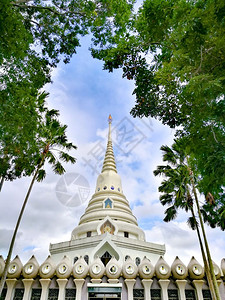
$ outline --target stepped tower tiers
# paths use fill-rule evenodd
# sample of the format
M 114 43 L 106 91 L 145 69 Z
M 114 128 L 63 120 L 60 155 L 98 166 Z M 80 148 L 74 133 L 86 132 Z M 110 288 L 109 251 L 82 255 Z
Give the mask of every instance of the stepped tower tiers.
M 144 241 L 145 237 L 143 230 L 138 227 L 136 217 L 133 215 L 128 202 L 122 191 L 121 179 L 117 172 L 112 145 L 111 132 L 111 125 L 112 119 L 110 115 L 109 120 L 109 128 L 107 148 L 106 151 L 101 174 L 98 176 L 95 193 L 92 197 L 84 214 L 80 219 L 79 225 L 72 231 L 72 239 L 82 238 L 87 236 L 87 232 L 91 232 L 91 235 L 97 235 L 107 231 L 111 233 L 112 230 L 114 235 L 124 236 L 124 232 L 127 232 L 128 237 Z
M 138 225 L 137 220 L 130 208 L 128 201 L 123 193 L 121 179 L 117 172 L 112 143 L 111 129 L 112 118 L 110 114 L 108 121 L 109 121 L 109 127 L 107 147 L 101 173 L 97 179 L 95 192 L 89 202 L 84 214 L 81 216 L 79 224 L 72 232 L 71 241 L 57 244 L 50 244 L 50 251 L 52 258 L 59 261 L 66 253 L 72 260 L 80 255 L 88 257 L 90 263 L 99 256 L 103 258 L 115 256 L 116 259 L 122 263 L 128 255 L 134 259 L 138 258 L 142 260 L 145 255 L 154 262 L 158 261 L 159 256 L 165 254 L 165 246 L 157 244 L 146 242 L 144 231 Z

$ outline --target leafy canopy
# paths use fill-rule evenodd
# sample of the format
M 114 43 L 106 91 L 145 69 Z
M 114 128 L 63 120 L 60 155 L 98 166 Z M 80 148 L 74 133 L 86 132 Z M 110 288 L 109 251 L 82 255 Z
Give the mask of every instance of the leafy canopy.
M 92 49 L 92 53 L 94 57 L 104 60 L 104 68 L 112 71 L 116 68 L 122 68 L 124 77 L 135 82 L 134 94 L 136 95 L 136 104 L 130 113 L 135 117 L 153 117 L 159 120 L 164 124 L 176 129 L 176 137 L 182 137 L 189 154 L 194 157 L 201 180 L 198 189 L 206 195 L 210 192 L 218 200 L 224 198 L 225 172 L 225 103 L 224 99 L 225 81 L 225 2 L 221 0 L 171 0 L 167 1 L 153 0 L 145 0 L 142 6 L 127 27 L 127 31 L 114 42 L 106 47 Z
M 0 5 L 0 92 L 0 178 L 10 180 L 23 175 L 30 175 L 35 167 L 35 157 L 38 152 L 37 138 L 40 133 L 41 121 L 44 108 L 45 95 L 40 93 L 45 84 L 51 81 L 51 70 L 62 60 L 67 64 L 79 45 L 79 41 L 81 37 L 92 32 L 94 43 L 104 45 L 110 40 L 111 41 L 125 29 L 125 24 L 132 11 L 132 0 L 94 0 L 53 0 L 49 1 L 41 0 L 1 0 Z

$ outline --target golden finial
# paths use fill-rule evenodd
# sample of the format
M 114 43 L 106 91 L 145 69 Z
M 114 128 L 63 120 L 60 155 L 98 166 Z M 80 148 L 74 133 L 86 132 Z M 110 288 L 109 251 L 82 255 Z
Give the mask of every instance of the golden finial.
M 111 113 L 108 118 L 108 122 L 111 123 L 112 123 L 112 118 Z

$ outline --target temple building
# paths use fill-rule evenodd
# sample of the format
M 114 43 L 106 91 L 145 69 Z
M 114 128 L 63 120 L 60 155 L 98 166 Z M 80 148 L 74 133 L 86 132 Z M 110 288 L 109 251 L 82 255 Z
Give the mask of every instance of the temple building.
M 144 232 L 138 225 L 137 220 L 132 212 L 128 201 L 123 193 L 122 183 L 116 167 L 111 136 L 111 126 L 112 120 L 110 115 L 109 120 L 109 129 L 107 146 L 101 174 L 97 178 L 95 191 L 89 202 L 84 214 L 81 216 L 79 224 L 72 231 L 70 241 L 50 245 L 50 254 L 45 261 L 39 264 L 34 256 L 23 266 L 18 255 L 10 263 L 5 287 L 3 291 L 2 299 L 9 300 L 92 300 L 116 300 L 211 300 L 210 292 L 207 283 L 203 266 L 192 256 L 187 267 L 177 256 L 171 266 L 164 259 L 165 245 L 153 243 L 146 241 Z M 225 272 L 225 259 L 222 259 L 220 269 L 215 263 L 214 270 L 220 287 L 221 299 L 225 300 L 224 276 Z M 0 278 L 4 268 L 4 259 L 0 256 Z

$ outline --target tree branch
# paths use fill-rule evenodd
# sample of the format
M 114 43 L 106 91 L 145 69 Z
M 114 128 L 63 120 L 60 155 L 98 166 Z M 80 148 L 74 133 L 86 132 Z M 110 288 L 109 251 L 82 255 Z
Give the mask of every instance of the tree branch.
M 203 59 L 202 46 L 201 47 L 201 55 L 200 64 L 198 68 L 194 73 L 194 74 L 198 73 L 201 69 Z
M 32 1 L 34 0 L 16 0 L 18 1 L 14 1 L 9 4 L 15 5 L 13 4 L 27 3 Z M 41 0 L 44 2 L 49 2 L 49 0 Z
M 42 26 L 37 22 L 35 21 L 30 19 L 30 23 L 31 22 L 35 24 L 40 28 Z
M 31 8 L 38 10 L 47 10 L 53 13 L 53 14 L 60 15 L 72 14 L 73 15 L 85 16 L 86 14 L 81 12 L 69 11 L 60 12 L 56 10 L 53 9 L 53 8 L 46 6 L 41 6 L 27 5 L 23 5 L 15 3 L 12 3 L 12 5 L 16 7 L 28 9 Z M 23 3 L 27 3 L 25 2 L 20 2 Z M 23 1 L 25 0 L 21 0 Z M 27 0 L 29 1 L 31 0 Z
M 14 4 L 18 5 L 22 3 L 27 3 L 33 0 L 19 0 L 15 2 L 12 2 L 9 4 L 16 5 Z
M 213 135 L 214 139 L 218 144 L 218 141 L 215 134 L 212 124 L 210 125 Z

